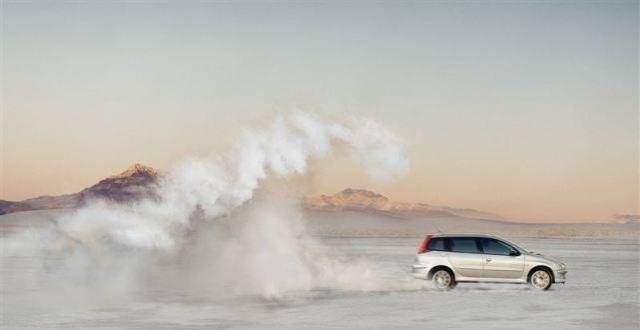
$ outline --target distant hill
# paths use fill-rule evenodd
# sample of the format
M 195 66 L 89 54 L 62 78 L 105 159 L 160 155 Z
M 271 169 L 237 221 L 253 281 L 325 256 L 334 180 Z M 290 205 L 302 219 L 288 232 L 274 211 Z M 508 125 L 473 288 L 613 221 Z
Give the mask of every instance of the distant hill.
M 430 205 L 426 203 L 411 203 L 394 201 L 378 193 L 362 189 L 347 188 L 332 195 L 323 195 L 304 198 L 301 202 L 306 217 L 302 217 L 307 229 L 317 235 L 328 236 L 399 237 L 412 237 L 437 232 L 484 232 L 519 237 L 637 237 L 640 227 L 638 215 L 634 214 L 615 215 L 621 223 L 579 224 L 527 224 L 510 222 L 497 215 L 472 209 Z M 54 215 L 64 213 L 66 209 L 80 207 L 96 197 L 119 202 L 127 202 L 150 196 L 154 197 L 154 186 L 162 176 L 155 169 L 139 164 L 134 164 L 120 174 L 111 176 L 77 193 L 55 196 L 43 196 L 14 202 L 0 200 L 0 214 L 5 214 L 0 223 L 0 231 L 16 226 L 33 225 L 51 220 Z
M 124 202 L 138 199 L 143 196 L 148 196 L 153 193 L 152 185 L 156 182 L 159 176 L 158 171 L 150 167 L 139 164 L 134 164 L 121 173 L 104 179 L 93 185 L 77 193 L 55 196 L 42 196 L 21 201 L 16 202 L 0 200 L 0 215 L 10 213 L 34 210 L 58 209 L 78 207 L 84 205 L 89 199 L 96 198 L 103 198 L 119 202 Z
M 382 195 L 368 190 L 347 188 L 333 195 L 322 195 L 315 197 L 308 197 L 303 200 L 303 204 L 306 209 L 310 210 L 330 212 L 333 211 L 351 211 L 401 216 L 440 217 L 459 217 L 479 219 L 498 220 L 502 220 L 502 216 L 467 208 L 462 209 L 443 206 L 436 206 L 423 203 L 412 203 L 393 201 Z
M 72 208 L 82 206 L 90 199 L 101 198 L 118 202 L 126 202 L 139 199 L 144 196 L 154 196 L 153 186 L 160 176 L 158 171 L 150 167 L 139 164 L 134 164 L 119 174 L 108 177 L 89 187 L 77 193 L 55 196 L 42 196 L 15 202 L 0 200 L 0 214 L 5 214 L 24 211 Z M 460 217 L 477 219 L 502 220 L 500 216 L 472 209 L 463 209 L 430 205 L 425 203 L 412 203 L 393 201 L 382 195 L 368 190 L 348 188 L 332 195 L 323 195 L 305 198 L 301 201 L 303 208 L 310 211 L 335 212 L 342 211 L 351 211 L 378 214 L 395 217 Z

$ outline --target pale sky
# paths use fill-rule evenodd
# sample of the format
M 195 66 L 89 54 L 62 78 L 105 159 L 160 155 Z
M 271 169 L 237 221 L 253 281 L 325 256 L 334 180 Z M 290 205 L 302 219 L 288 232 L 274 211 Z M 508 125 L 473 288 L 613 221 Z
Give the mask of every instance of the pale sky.
M 143 2 L 27 2 L 3 0 L 2 5 L 2 134 L 0 199 L 19 200 L 30 197 L 75 192 L 136 162 L 164 169 L 184 157 L 212 155 L 229 149 L 244 127 L 295 108 L 330 118 L 365 116 L 381 122 L 404 139 L 411 165 L 409 176 L 394 183 L 372 183 L 353 160 L 337 159 L 315 165 L 312 179 L 314 193 L 333 193 L 347 186 L 373 189 L 395 199 L 485 210 L 518 220 L 548 222 L 609 221 L 614 213 L 639 213 L 638 2 L 484 3 L 407 2 L 290 4 L 285 3 Z

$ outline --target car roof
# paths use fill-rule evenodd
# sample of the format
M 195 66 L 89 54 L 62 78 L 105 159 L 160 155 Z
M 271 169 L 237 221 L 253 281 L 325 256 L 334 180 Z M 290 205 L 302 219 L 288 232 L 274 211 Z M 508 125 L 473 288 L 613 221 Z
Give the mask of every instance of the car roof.
M 447 234 L 441 233 L 437 233 L 439 234 L 433 234 L 432 237 L 477 237 L 496 238 L 500 238 L 496 236 L 495 235 L 478 233 L 476 234 L 471 233 L 459 234 L 451 233 Z

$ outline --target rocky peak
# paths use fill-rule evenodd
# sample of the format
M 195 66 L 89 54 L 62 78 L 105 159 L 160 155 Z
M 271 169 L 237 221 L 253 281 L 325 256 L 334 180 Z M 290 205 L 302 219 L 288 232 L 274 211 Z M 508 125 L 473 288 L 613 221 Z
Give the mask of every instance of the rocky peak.
M 158 172 L 154 168 L 137 163 L 135 163 L 119 174 L 109 177 L 109 179 L 120 179 L 127 178 L 135 176 L 139 176 L 158 177 Z
M 334 197 L 355 198 L 363 199 L 384 200 L 388 200 L 388 198 L 380 194 L 364 189 L 359 189 L 347 188 L 333 195 Z
M 420 205 L 416 205 L 391 201 L 385 196 L 368 190 L 360 189 L 347 188 L 331 196 L 325 195 L 307 198 L 304 202 L 305 206 L 310 209 L 325 210 L 351 210 L 374 211 L 388 211 L 393 210 L 410 211 L 416 208 L 423 209 L 429 207 L 424 204 Z
M 127 202 L 142 198 L 151 197 L 156 197 L 154 189 L 154 184 L 160 175 L 156 169 L 137 163 L 132 165 L 120 174 L 114 175 L 102 180 L 90 187 L 86 188 L 81 191 L 76 193 L 58 196 L 42 196 L 25 200 L 20 202 L 0 201 L 0 214 L 31 210 L 50 209 L 71 208 L 83 205 L 90 199 L 99 198 L 119 202 Z
M 129 201 L 145 197 L 150 197 L 154 195 L 153 185 L 159 177 L 158 171 L 150 167 L 137 163 L 118 174 L 107 178 L 100 181 L 96 184 L 80 192 L 83 201 L 89 198 L 104 198 L 120 202 Z

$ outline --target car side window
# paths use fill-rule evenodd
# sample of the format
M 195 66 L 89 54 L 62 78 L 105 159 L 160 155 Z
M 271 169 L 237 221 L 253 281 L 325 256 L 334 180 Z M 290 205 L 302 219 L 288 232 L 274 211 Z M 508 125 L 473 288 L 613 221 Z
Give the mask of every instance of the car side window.
M 476 238 L 470 237 L 451 237 L 450 240 L 451 250 L 452 252 L 469 253 L 479 253 L 481 252 L 476 242 Z
M 494 239 L 486 238 L 482 240 L 482 244 L 483 250 L 485 254 L 500 255 L 510 255 L 511 251 L 513 251 L 513 248 L 509 246 L 504 243 Z
M 447 251 L 446 244 L 446 240 L 443 238 L 434 238 L 429 241 L 428 250 L 433 251 Z

